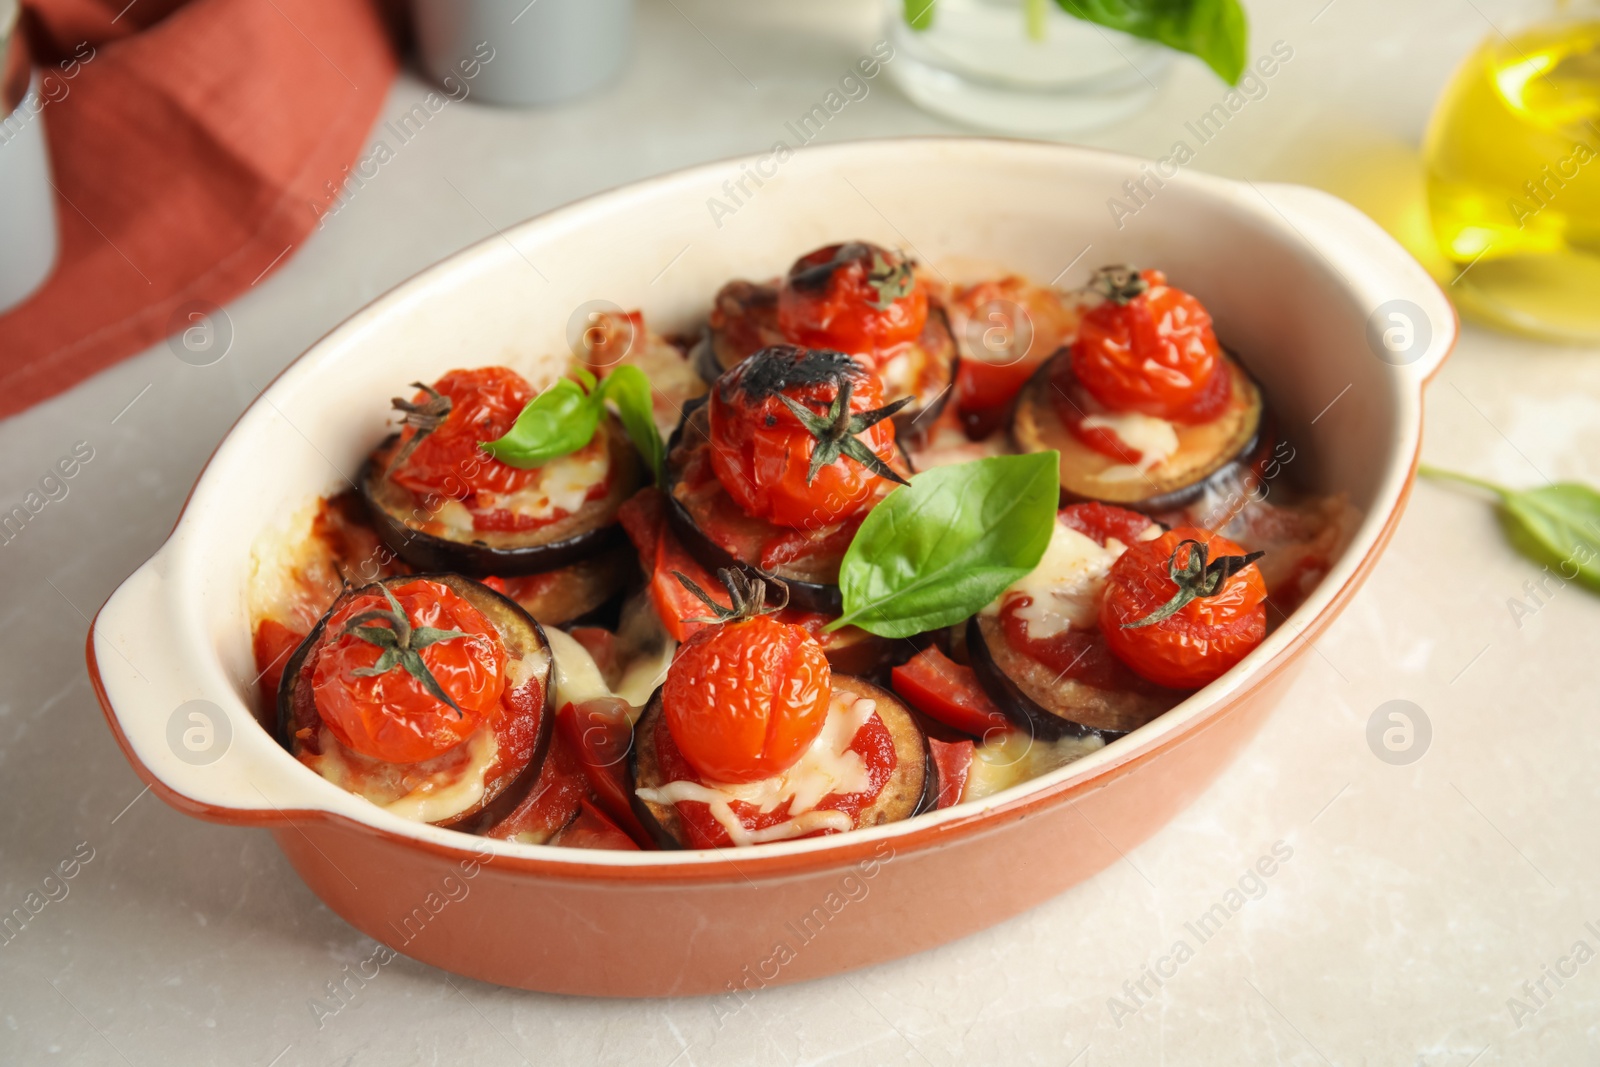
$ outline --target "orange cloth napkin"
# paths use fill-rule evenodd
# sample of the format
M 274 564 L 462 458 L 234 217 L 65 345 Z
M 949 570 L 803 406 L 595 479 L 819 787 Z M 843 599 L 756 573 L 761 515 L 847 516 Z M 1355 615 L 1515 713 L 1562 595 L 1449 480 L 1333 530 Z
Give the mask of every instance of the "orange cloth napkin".
M 23 0 L 29 41 L 40 74 L 59 79 L 43 109 L 57 194 L 61 249 L 54 273 L 33 296 L 0 318 L 0 416 L 13 414 L 168 336 L 176 309 L 197 300 L 222 305 L 286 262 L 318 220 L 310 205 L 327 205 L 326 181 L 337 185 L 364 145 L 397 68 L 396 50 L 378 0 Z

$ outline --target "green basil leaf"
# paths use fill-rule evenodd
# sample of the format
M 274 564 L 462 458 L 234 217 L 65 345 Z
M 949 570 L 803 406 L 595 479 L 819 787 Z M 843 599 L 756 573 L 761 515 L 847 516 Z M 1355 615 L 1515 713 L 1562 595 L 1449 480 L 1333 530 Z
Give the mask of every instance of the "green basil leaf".
M 954 624 L 978 611 L 1039 563 L 1051 537 L 1059 496 L 1059 455 L 1054 451 L 984 459 L 925 471 L 891 493 L 867 515 L 843 559 L 839 576 L 845 613 L 827 629 L 855 625 L 883 637 L 900 638 Z
M 654 420 L 651 384 L 641 368 L 631 365 L 623 365 L 615 368 L 600 384 L 600 395 L 616 404 L 618 416 L 630 439 L 648 466 L 656 482 L 660 484 L 665 447 Z
M 1553 570 L 1563 580 L 1576 581 L 1600 593 L 1600 491 L 1579 483 L 1559 483 L 1529 490 L 1515 491 L 1480 479 L 1419 464 L 1419 473 L 1432 478 L 1453 480 L 1488 491 L 1498 497 L 1501 522 L 1512 545 L 1525 556 Z
M 563 378 L 531 400 L 508 432 L 500 438 L 481 444 L 484 451 L 508 465 L 521 469 L 531 469 L 584 447 L 594 436 L 604 409 L 599 397 L 571 378 Z M 594 376 L 579 368 L 592 390 Z
M 1247 59 L 1248 27 L 1246 16 L 1238 0 L 1058 0 L 1059 5 L 1069 14 L 1086 21 L 1160 43 L 1176 50 L 1192 54 L 1203 60 L 1229 85 L 1237 85 Z
M 1600 493 L 1580 483 L 1558 483 L 1547 487 L 1506 494 L 1502 500 L 1502 520 L 1514 545 L 1527 556 L 1552 568 L 1564 580 L 1576 580 L 1600 592 Z
M 903 16 L 905 21 L 910 28 L 917 31 L 924 31 L 933 25 L 934 11 L 938 0 L 903 0 Z

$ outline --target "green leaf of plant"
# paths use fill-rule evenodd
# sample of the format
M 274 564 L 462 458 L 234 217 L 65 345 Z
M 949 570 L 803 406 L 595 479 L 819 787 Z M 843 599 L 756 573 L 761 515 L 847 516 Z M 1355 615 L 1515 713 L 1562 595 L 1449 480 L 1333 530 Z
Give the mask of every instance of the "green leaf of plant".
M 1049 542 L 1059 497 L 1059 454 L 1052 452 L 990 458 L 927 470 L 890 494 L 867 515 L 843 560 L 839 577 L 845 613 L 827 628 L 855 625 L 883 637 L 900 638 L 950 625 L 975 613 L 1038 564 Z
M 521 469 L 531 469 L 584 447 L 593 437 L 604 409 L 597 395 L 572 378 L 563 378 L 532 399 L 523 410 L 509 431 L 500 438 L 481 444 L 484 451 L 508 465 Z M 580 372 L 592 386 L 593 376 L 580 368 Z
M 933 23 L 934 11 L 938 0 L 903 0 L 903 17 L 909 27 L 917 31 L 922 31 L 931 27 Z
M 1056 0 L 1068 14 L 1086 21 L 1160 43 L 1176 50 L 1192 54 L 1203 60 L 1229 85 L 1237 85 L 1247 59 L 1248 27 L 1245 13 L 1237 0 Z
M 654 420 L 651 384 L 646 375 L 637 366 L 623 365 L 617 367 L 600 383 L 598 395 L 615 403 L 618 416 L 630 439 L 650 469 L 655 480 L 660 484 L 665 447 Z
M 1502 499 L 1502 520 L 1514 545 L 1527 556 L 1553 568 L 1562 579 L 1578 581 L 1600 592 L 1600 494 L 1590 487 L 1576 483 L 1559 483 L 1550 486 L 1506 494 Z
M 1480 479 L 1419 464 L 1419 473 L 1431 478 L 1453 480 L 1488 491 L 1498 497 L 1501 522 L 1512 545 L 1525 556 L 1551 569 L 1563 580 L 1578 582 L 1600 593 L 1600 492 L 1582 483 L 1565 482 L 1518 492 Z

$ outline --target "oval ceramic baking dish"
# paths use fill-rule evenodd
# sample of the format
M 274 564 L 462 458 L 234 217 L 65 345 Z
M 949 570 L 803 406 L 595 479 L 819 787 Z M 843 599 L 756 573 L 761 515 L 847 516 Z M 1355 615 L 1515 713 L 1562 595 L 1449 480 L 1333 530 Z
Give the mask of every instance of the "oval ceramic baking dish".
M 1162 826 L 1212 781 L 1262 721 L 1311 643 L 1352 596 L 1396 526 L 1420 448 L 1422 386 L 1454 345 L 1454 311 L 1426 273 L 1361 213 L 1318 191 L 1176 173 L 1118 222 L 1106 205 L 1140 175 L 1138 159 L 1063 146 L 961 138 L 878 141 L 809 148 L 782 163 L 754 158 L 701 166 L 604 193 L 511 228 L 420 274 L 350 318 L 288 368 L 241 417 L 204 470 L 170 539 L 103 606 L 89 639 L 88 661 L 108 722 L 137 773 L 168 803 L 198 818 L 268 828 L 306 883 L 352 925 L 403 953 L 460 974 L 528 989 L 598 995 L 702 994 L 817 977 L 915 952 L 999 922 L 1094 874 Z M 1123 260 L 1159 266 L 1212 309 L 1219 331 L 1266 391 L 1297 448 L 1294 477 L 1312 489 L 1347 492 L 1363 516 L 1346 551 L 1307 601 L 1238 666 L 1164 716 L 1079 761 L 992 797 L 885 827 L 733 851 L 601 852 L 490 841 L 400 819 L 310 773 L 258 725 L 250 710 L 253 670 L 246 605 L 253 546 L 263 531 L 358 469 L 385 429 L 351 413 L 383 408 L 396 381 L 426 380 L 453 366 L 502 361 L 545 383 L 558 373 L 573 312 L 595 299 L 637 308 L 666 329 L 692 327 L 726 278 L 772 275 L 793 251 L 848 237 L 899 247 L 953 276 L 967 263 L 1078 285 L 1095 265 Z M 732 215 L 706 206 L 747 165 L 765 177 Z M 1413 331 L 1410 350 L 1391 354 L 1370 340 L 1392 324 Z M 185 727 L 213 717 L 210 749 L 186 748 Z

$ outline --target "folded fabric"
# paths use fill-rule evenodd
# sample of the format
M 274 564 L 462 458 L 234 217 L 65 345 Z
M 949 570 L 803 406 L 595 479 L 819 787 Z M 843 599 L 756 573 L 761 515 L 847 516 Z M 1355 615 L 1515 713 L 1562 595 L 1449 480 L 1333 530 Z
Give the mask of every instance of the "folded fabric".
M 20 410 L 169 335 L 179 309 L 197 302 L 222 305 L 286 262 L 316 223 L 329 180 L 337 184 L 366 141 L 397 68 L 396 50 L 378 0 L 24 0 L 28 39 L 44 83 L 41 119 L 47 126 L 62 245 L 56 269 L 38 292 L 0 318 L 0 417 Z

